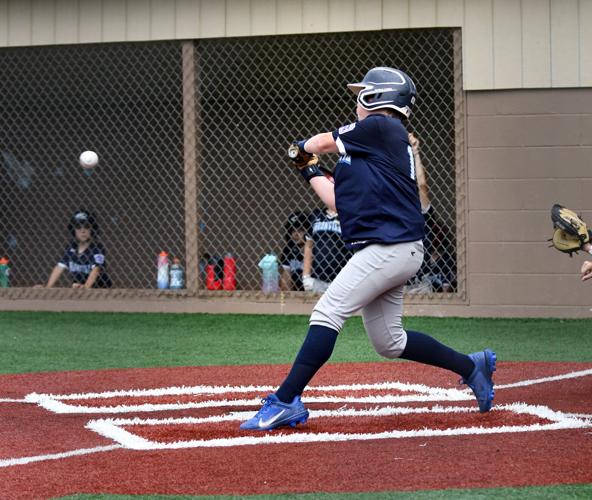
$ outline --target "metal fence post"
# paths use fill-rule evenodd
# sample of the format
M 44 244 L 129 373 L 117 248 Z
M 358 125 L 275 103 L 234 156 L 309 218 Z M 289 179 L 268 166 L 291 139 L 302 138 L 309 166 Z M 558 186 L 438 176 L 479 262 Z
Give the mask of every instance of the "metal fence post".
M 196 96 L 196 79 L 195 46 L 194 41 L 184 41 L 182 48 L 183 86 L 183 108 L 184 160 L 185 234 L 186 260 L 185 264 L 186 270 L 186 288 L 189 292 L 197 294 L 199 269 L 198 256 L 198 218 L 197 195 L 197 135 L 199 130 L 197 122 L 198 118 Z

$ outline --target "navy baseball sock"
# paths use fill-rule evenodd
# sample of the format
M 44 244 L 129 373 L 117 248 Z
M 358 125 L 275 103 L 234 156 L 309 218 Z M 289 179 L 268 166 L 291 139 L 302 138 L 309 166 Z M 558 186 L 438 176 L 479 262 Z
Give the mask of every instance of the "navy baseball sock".
M 276 392 L 276 395 L 280 401 L 287 403 L 291 403 L 296 395 L 300 395 L 309 382 L 326 361 L 330 358 L 338 335 L 337 331 L 327 327 L 316 325 L 311 325 L 301 348 L 287 377 Z
M 429 336 L 419 332 L 407 330 L 407 344 L 400 358 L 415 361 L 451 370 L 466 379 L 468 379 L 474 368 L 474 362 L 466 355 L 458 352 L 450 348 Z

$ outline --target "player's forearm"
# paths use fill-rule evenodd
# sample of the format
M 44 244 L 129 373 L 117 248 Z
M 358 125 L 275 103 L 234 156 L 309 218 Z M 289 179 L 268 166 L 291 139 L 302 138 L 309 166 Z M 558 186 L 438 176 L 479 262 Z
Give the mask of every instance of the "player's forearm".
M 308 240 L 305 244 L 303 254 L 303 276 L 309 276 L 312 274 L 313 252 L 313 246 L 314 244 L 312 240 Z
M 89 289 L 93 287 L 101 271 L 101 267 L 94 267 L 91 271 L 84 285 L 84 288 Z
M 424 167 L 419 154 L 417 151 L 413 151 L 416 170 L 416 177 L 419 193 L 422 211 L 426 212 L 430 205 L 429 189 L 426 176 Z
M 46 285 L 46 288 L 51 288 L 55 285 L 62 273 L 64 269 L 63 267 L 59 266 L 55 266 L 52 271 Z
M 429 196 L 429 191 L 427 187 L 428 186 L 419 186 L 419 194 L 422 212 L 426 213 L 431 204 Z
M 320 199 L 330 210 L 337 211 L 335 204 L 335 197 L 334 184 L 330 180 L 325 177 L 312 177 L 309 182 L 311 186 L 317 195 Z
M 290 271 L 284 268 L 281 270 L 280 279 L 280 289 L 283 291 L 289 291 L 292 289 L 293 285 Z
M 307 140 L 304 145 L 304 149 L 309 153 L 317 154 L 336 153 L 338 152 L 338 148 L 331 132 L 327 132 L 325 133 L 321 133 L 314 136 Z

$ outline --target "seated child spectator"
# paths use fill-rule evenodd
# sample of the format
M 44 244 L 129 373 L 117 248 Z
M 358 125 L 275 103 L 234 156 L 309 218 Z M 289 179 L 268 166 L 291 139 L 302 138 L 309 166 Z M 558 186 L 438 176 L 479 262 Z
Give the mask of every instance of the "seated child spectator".
M 447 248 L 452 240 L 450 232 L 441 225 L 437 219 L 434 208 L 431 203 L 426 173 L 419 149 L 420 141 L 413 133 L 409 133 L 409 142 L 412 148 L 416 170 L 416 175 L 422 212 L 425 218 L 424 261 L 416 276 L 408 282 L 407 292 L 416 293 L 426 293 L 433 292 L 440 293 L 453 292 L 456 286 L 456 264 L 452 253 Z
M 346 247 L 341 234 L 341 228 L 337 213 L 328 209 L 324 210 L 314 210 L 311 219 L 311 236 L 305 244 L 304 255 L 303 274 L 302 279 L 304 290 L 319 293 L 324 292 L 350 258 L 352 254 Z
M 98 240 L 99 234 L 99 228 L 92 214 L 84 210 L 79 210 L 72 217 L 68 227 L 73 239 L 66 248 L 63 256 L 54 268 L 46 285 L 36 285 L 39 287 L 52 288 L 57 282 L 64 270 L 68 269 L 72 282 L 72 288 L 108 288 L 113 285 L 106 271 L 105 251 L 102 245 Z
M 456 263 L 452 253 L 448 249 L 451 239 L 451 237 L 448 230 L 440 224 L 435 215 L 432 206 L 424 215 L 426 222 L 426 236 L 424 240 L 425 252 L 425 256 L 423 264 L 418 273 L 419 278 L 431 284 L 432 291 L 438 293 L 444 293 L 453 292 L 456 287 Z
M 280 283 L 280 287 L 282 291 L 288 291 L 292 290 L 299 291 L 303 290 L 302 280 L 303 260 L 303 253 L 305 242 L 309 229 L 309 218 L 307 214 L 303 212 L 297 211 L 290 215 L 285 225 L 285 246 L 282 252 L 280 262 L 281 266 Z

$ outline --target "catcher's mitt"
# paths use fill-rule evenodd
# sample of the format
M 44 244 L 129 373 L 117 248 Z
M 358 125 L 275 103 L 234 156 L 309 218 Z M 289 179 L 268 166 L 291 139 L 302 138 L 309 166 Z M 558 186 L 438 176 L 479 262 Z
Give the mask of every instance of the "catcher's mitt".
M 573 211 L 558 204 L 554 204 L 551 210 L 551 217 L 554 229 L 553 237 L 549 240 L 553 243 L 551 246 L 560 251 L 572 255 L 572 253 L 581 250 L 585 244 L 590 242 L 591 235 L 584 221 Z

